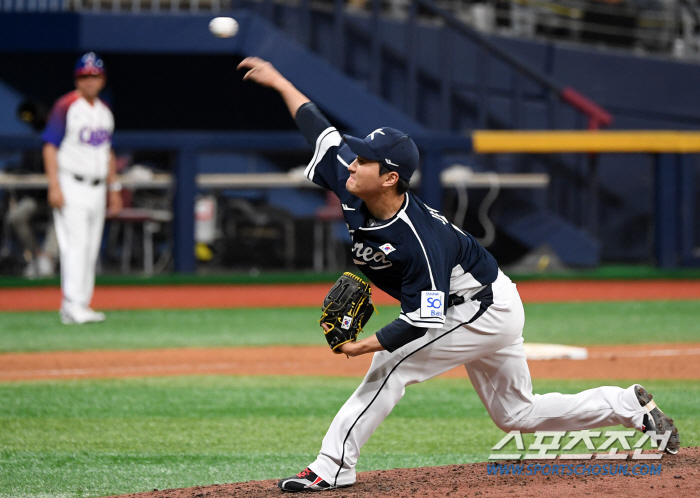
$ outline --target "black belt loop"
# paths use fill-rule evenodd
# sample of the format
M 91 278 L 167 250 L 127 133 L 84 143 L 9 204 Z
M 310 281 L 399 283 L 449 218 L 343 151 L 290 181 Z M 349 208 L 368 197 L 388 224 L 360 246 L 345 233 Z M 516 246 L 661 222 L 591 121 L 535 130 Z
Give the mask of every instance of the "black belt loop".
M 449 297 L 448 304 L 448 308 L 459 305 L 463 304 L 465 301 L 464 296 L 460 296 L 456 294 L 450 294 Z
M 472 296 L 470 300 L 484 302 L 488 302 L 490 306 L 493 301 L 493 296 L 492 285 L 488 284 L 480 291 L 473 296 Z M 460 296 L 456 294 L 450 294 L 448 301 L 448 308 L 459 305 L 463 304 L 465 300 L 464 296 Z
M 488 302 L 493 303 L 493 293 L 492 284 L 488 284 L 480 291 L 474 295 L 471 299 L 472 300 L 483 302 Z
M 478 311 L 476 313 L 467 323 L 469 324 L 473 322 L 483 315 L 487 310 L 493 303 L 493 293 L 492 284 L 488 284 L 487 286 L 470 299 L 474 301 L 480 302 L 480 306 Z
M 77 181 L 82 182 L 86 182 L 93 186 L 98 186 L 104 181 L 100 179 L 88 179 L 85 177 L 81 175 L 76 174 L 72 174 Z

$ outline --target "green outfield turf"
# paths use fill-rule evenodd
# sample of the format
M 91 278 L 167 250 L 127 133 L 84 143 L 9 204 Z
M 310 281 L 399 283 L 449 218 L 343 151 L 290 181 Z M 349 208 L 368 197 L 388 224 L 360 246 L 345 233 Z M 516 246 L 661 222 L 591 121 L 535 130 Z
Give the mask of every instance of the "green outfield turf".
M 290 308 L 284 309 L 174 310 L 118 311 L 108 312 L 108 322 L 77 327 L 60 325 L 57 312 L 0 313 L 0 352 L 27 351 L 201 347 L 285 344 L 326 344 L 316 322 L 320 313 L 318 308 Z M 531 342 L 544 342 L 577 345 L 649 343 L 700 341 L 700 301 L 657 301 L 653 302 L 573 303 L 527 304 L 526 310 L 525 340 Z M 367 327 L 368 332 L 374 332 L 398 316 L 398 306 L 381 306 Z
M 93 496 L 280 477 L 295 473 L 315 458 L 322 438 L 335 413 L 357 385 L 360 379 L 213 376 L 81 381 L 0 383 L 0 497 Z M 504 435 L 490 420 L 468 380 L 437 379 L 407 388 L 406 396 L 365 446 L 357 470 L 454 464 L 487 460 L 490 450 Z M 700 445 L 700 384 L 696 382 L 649 381 L 644 383 L 665 411 L 673 415 L 681 431 L 683 446 Z M 593 381 L 536 381 L 535 392 L 575 392 L 601 384 Z M 526 445 L 532 442 L 532 436 L 526 436 Z

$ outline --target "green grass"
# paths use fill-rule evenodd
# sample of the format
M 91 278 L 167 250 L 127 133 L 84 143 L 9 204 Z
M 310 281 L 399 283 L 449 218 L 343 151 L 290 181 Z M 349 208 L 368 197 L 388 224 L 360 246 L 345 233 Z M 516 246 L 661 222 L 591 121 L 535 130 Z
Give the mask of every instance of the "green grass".
M 320 307 L 308 308 L 185 310 L 145 310 L 109 312 L 107 322 L 80 326 L 65 326 L 60 324 L 57 312 L 0 313 L 0 352 L 19 351 L 33 351 L 196 347 L 238 346 L 282 344 L 326 344 L 317 321 L 320 316 Z M 378 307 L 379 313 L 372 317 L 372 326 L 379 328 L 395 319 L 398 314 L 398 307 Z
M 360 379 L 220 377 L 215 376 L 83 381 L 0 383 L 0 496 L 92 496 L 281 477 L 297 472 L 316 457 L 322 437 L 336 412 L 358 384 Z M 505 435 L 494 426 L 468 381 L 457 379 L 437 379 L 407 388 L 406 396 L 368 442 L 359 461 L 358 470 L 462 463 L 486 460 L 491 448 Z M 646 385 L 666 412 L 673 415 L 681 431 L 683 446 L 700 445 L 700 384 L 696 382 L 647 381 Z M 590 381 L 536 381 L 535 392 L 575 392 L 600 385 Z M 526 436 L 526 445 L 533 441 Z
M 526 318 L 524 333 L 525 341 L 569 344 L 576 345 L 664 343 L 664 342 L 700 342 L 700 300 L 689 301 L 606 302 L 525 304 Z
M 287 344 L 325 344 L 317 324 L 319 309 L 315 308 L 195 310 L 150 310 L 109 312 L 105 323 L 77 327 L 60 325 L 57 312 L 0 313 L 0 352 L 71 350 L 200 347 Z M 578 345 L 651 343 L 700 341 L 700 301 L 657 301 L 653 302 L 579 303 L 526 304 L 525 340 L 531 342 L 545 342 Z M 367 327 L 368 332 L 375 331 L 398 316 L 398 306 L 381 306 Z
M 336 412 L 358 384 L 360 379 L 208 377 L 0 383 L 0 497 L 92 496 L 279 477 L 294 473 L 315 458 L 321 439 Z M 60 326 L 57 313 L 0 313 L 0 352 L 294 344 L 325 344 L 316 323 L 318 308 L 297 309 L 120 311 L 108 313 L 108 322 L 78 327 Z M 408 388 L 404 399 L 364 447 L 357 470 L 451 464 L 486 460 L 491 447 L 504 436 L 493 424 L 467 380 L 437 379 Z M 525 336 L 527 341 L 572 344 L 609 344 L 700 341 L 700 301 L 662 302 L 527 304 Z M 664 410 L 673 415 L 681 431 L 683 446 L 700 445 L 700 383 L 688 381 L 649 381 L 645 383 Z M 599 385 L 598 381 L 535 381 L 536 392 L 576 392 Z M 388 306 L 371 320 L 369 332 L 396 318 L 399 308 Z

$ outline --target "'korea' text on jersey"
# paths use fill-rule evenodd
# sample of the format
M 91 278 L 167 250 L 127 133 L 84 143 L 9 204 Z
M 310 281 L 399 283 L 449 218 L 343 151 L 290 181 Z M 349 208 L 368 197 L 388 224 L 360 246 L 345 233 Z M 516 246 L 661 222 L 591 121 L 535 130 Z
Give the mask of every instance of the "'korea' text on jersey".
M 494 257 L 477 243 L 471 235 L 454 226 L 438 211 L 427 206 L 411 192 L 406 193 L 402 207 L 391 219 L 374 222 L 363 201 L 346 190 L 346 182 L 349 176 L 348 165 L 357 158 L 342 139 L 340 134 L 312 104 L 305 104 L 297 111 L 297 123 L 309 142 L 315 138 L 314 156 L 305 171 L 306 176 L 315 183 L 334 192 L 340 199 L 346 224 L 352 238 L 352 260 L 374 285 L 401 302 L 400 319 L 415 327 L 424 328 L 440 327 L 444 324 L 450 294 L 468 299 L 496 280 L 499 271 Z

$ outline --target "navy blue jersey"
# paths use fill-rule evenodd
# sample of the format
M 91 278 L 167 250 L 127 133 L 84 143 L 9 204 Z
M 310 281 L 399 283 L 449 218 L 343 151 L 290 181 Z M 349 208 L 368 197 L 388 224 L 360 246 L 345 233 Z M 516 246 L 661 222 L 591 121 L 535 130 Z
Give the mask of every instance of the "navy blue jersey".
M 340 199 L 346 224 L 352 238 L 352 254 L 354 262 L 366 277 L 376 286 L 401 302 L 400 319 L 414 327 L 423 328 L 441 327 L 444 323 L 450 293 L 468 297 L 496 279 L 498 272 L 498 266 L 493 256 L 477 243 L 472 236 L 451 224 L 440 212 L 425 205 L 417 196 L 408 191 L 401 208 L 391 219 L 375 222 L 362 200 L 347 192 L 346 183 L 349 176 L 348 165 L 357 157 L 342 141 L 340 133 L 328 123 L 312 104 L 304 104 L 297 113 L 297 122 L 307 138 L 315 147 L 314 156 L 305 171 L 306 176 L 315 183 L 334 192 Z

